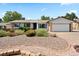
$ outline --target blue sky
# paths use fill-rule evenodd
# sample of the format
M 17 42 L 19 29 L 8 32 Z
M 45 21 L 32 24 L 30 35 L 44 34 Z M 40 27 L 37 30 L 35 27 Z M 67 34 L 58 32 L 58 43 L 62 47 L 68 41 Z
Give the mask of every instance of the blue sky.
M 25 17 L 27 19 L 41 19 L 39 18 L 43 15 L 52 17 L 56 18 L 56 17 L 64 15 L 68 12 L 69 13 L 73 12 L 76 13 L 77 16 L 79 16 L 79 4 L 75 3 L 77 4 L 67 3 L 0 3 L 0 17 L 1 19 L 3 15 L 4 17 L 5 12 L 8 11 L 16 11 L 22 14 L 24 18 Z

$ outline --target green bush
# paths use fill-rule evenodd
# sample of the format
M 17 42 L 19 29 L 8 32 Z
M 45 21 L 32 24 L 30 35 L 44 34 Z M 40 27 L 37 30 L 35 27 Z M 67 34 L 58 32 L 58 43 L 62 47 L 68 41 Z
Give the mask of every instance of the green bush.
M 12 36 L 16 36 L 18 35 L 14 32 L 9 32 L 8 30 L 7 35 L 7 36 L 14 37 Z
M 18 35 L 20 35 L 24 34 L 24 31 L 22 30 L 15 30 L 15 33 Z
M 9 29 L 10 32 L 14 32 L 16 30 L 12 29 Z
M 40 29 L 36 30 L 36 35 L 40 37 L 47 37 L 48 35 L 48 33 L 46 29 Z
M 27 31 L 31 29 L 28 27 L 27 26 L 24 30 L 25 33 Z
M 27 31 L 26 32 L 26 36 L 31 37 L 36 35 L 36 34 L 35 30 L 29 30 Z
M 25 33 L 27 31 L 31 29 L 28 27 L 19 27 L 19 29 L 24 30 Z
M 0 37 L 4 37 L 7 36 L 7 32 L 3 30 L 0 30 Z
M 23 30 L 24 27 L 19 27 L 19 29 Z
M 6 28 L 5 31 L 10 31 L 10 28 Z

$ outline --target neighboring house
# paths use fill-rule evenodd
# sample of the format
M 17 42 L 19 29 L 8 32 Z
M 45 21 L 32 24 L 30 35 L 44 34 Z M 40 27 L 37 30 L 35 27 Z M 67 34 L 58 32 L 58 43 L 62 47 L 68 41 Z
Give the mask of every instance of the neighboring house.
M 50 31 L 55 32 L 62 32 L 60 31 L 65 32 L 71 32 L 73 30 L 73 26 L 72 23 L 74 22 L 64 18 L 57 18 L 55 19 L 50 21 L 51 25 L 50 23 L 50 29 L 51 27 Z
M 48 30 L 48 24 L 49 20 L 14 20 L 16 21 L 11 21 L 10 23 L 15 29 L 21 27 L 28 27 L 33 29 L 44 28 Z

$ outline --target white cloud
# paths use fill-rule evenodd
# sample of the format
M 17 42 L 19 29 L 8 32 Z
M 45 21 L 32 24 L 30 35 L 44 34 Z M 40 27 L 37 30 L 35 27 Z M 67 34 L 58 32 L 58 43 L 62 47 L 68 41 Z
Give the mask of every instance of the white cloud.
M 69 11 L 68 12 L 68 13 L 72 13 L 72 12 L 77 14 L 77 10 L 71 10 Z
M 46 8 L 42 8 L 41 10 L 42 12 L 46 10 Z
M 60 3 L 61 6 L 73 4 L 71 3 Z
M 2 16 L 4 16 L 6 12 L 4 12 L 3 11 Z

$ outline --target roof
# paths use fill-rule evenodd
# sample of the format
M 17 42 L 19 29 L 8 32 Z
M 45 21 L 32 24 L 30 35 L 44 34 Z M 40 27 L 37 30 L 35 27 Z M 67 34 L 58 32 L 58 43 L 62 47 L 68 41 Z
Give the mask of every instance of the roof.
M 5 26 L 9 24 L 10 23 L 0 23 L 0 26 Z
M 10 23 L 46 23 L 50 20 L 13 20 L 15 21 L 10 21 Z
M 74 19 L 74 21 L 79 22 L 79 19 Z
M 74 21 L 67 20 L 69 19 L 61 18 L 57 18 L 51 21 L 54 23 L 70 23 Z

